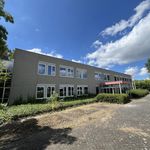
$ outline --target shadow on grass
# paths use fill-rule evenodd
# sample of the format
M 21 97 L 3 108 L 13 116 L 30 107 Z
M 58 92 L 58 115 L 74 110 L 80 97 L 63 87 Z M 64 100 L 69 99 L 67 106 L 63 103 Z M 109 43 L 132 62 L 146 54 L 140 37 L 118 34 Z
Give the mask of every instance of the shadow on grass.
M 73 144 L 76 140 L 77 142 L 77 138 L 70 135 L 69 134 L 71 133 L 72 129 L 70 128 L 64 128 L 54 129 L 48 126 L 39 126 L 37 120 L 35 119 L 29 119 L 23 122 L 17 122 L 5 125 L 5 126 L 0 127 L 0 149 L 17 149 L 15 150 L 24 149 L 45 149 L 48 145 L 55 144 Z

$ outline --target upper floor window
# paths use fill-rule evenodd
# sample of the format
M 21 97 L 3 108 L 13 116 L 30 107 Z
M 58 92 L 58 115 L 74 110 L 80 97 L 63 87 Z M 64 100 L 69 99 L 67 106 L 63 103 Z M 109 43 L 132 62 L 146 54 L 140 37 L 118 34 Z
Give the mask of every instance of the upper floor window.
M 86 79 L 87 77 L 87 70 L 83 69 L 76 69 L 76 77 L 82 79 Z
M 63 77 L 74 77 L 74 69 L 71 67 L 64 66 L 60 66 L 60 76 Z
M 48 64 L 47 68 L 48 66 L 48 75 L 50 75 L 55 76 L 56 74 L 56 66 L 52 64 Z
M 109 81 L 110 79 L 110 75 L 105 75 L 104 80 Z
M 48 75 L 55 76 L 56 74 L 56 68 L 55 64 L 51 64 L 46 62 L 40 62 L 38 65 L 38 74 L 43 75 Z
M 39 63 L 38 68 L 38 73 L 42 75 L 46 74 L 46 65 L 41 63 Z
M 103 80 L 104 76 L 102 73 L 96 72 L 95 72 L 94 76 L 96 80 Z

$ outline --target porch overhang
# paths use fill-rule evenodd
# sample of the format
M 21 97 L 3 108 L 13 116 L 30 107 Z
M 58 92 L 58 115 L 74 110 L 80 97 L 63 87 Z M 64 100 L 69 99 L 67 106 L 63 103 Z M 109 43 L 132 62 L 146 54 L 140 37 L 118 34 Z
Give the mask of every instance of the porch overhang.
M 123 81 L 112 81 L 110 82 L 103 82 L 99 84 L 102 85 L 114 85 L 125 84 L 129 84 L 129 82 Z

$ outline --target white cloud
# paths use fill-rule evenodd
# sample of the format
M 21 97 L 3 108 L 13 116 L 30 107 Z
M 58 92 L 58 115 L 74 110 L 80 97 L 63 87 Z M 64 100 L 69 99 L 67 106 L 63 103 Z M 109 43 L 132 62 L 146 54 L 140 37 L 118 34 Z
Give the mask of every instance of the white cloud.
M 143 78 L 147 79 L 148 78 L 147 75 L 148 77 L 148 72 L 146 68 L 144 67 L 140 68 L 136 66 L 134 67 L 129 67 L 125 69 L 124 73 L 127 74 L 132 75 L 133 78 Z
M 103 43 L 98 40 L 97 39 L 94 43 L 93 41 L 92 47 L 97 48 L 99 48 L 102 44 Z
M 137 66 L 135 67 L 128 67 L 125 71 L 125 72 L 123 73 L 128 74 L 132 76 L 135 77 L 135 74 L 136 76 L 139 70 Z
M 122 64 L 126 64 L 140 60 L 141 60 L 150 56 L 150 12 L 146 16 L 139 21 L 139 23 L 134 26 L 131 32 L 119 39 L 113 42 L 110 42 L 106 44 L 101 45 L 99 48 L 97 48 L 95 52 L 87 54 L 86 59 L 87 57 L 88 64 L 93 65 L 95 65 L 101 67 L 109 67 L 117 64 L 121 65 Z
M 73 59 L 70 61 L 78 63 L 84 63 L 80 60 L 75 60 Z
M 45 55 L 54 57 L 59 58 L 63 58 L 63 56 L 62 55 L 55 52 L 56 51 L 51 51 L 50 53 L 46 53 L 42 52 L 42 50 L 38 48 L 34 48 L 29 50 L 28 51 L 36 53 Z
M 140 71 L 139 75 L 144 76 L 142 75 L 147 75 L 148 73 L 148 71 L 146 67 L 144 67 L 140 69 Z
M 124 30 L 129 27 L 133 27 L 143 16 L 146 11 L 150 9 L 150 0 L 146 0 L 142 2 L 134 9 L 135 13 L 133 16 L 132 16 L 127 20 L 122 20 L 114 25 L 110 27 L 108 27 L 100 33 L 104 36 L 106 35 L 110 35 L 112 36 Z

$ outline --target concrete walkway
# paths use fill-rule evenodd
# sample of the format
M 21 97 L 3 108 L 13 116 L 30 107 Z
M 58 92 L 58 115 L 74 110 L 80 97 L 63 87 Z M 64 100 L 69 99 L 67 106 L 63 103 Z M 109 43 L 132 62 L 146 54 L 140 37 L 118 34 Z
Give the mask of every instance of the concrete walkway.
M 69 109 L 62 112 L 58 112 L 51 114 L 46 114 L 30 118 L 21 122 L 17 122 L 13 124 L 0 128 L 0 149 L 39 149 L 62 150 L 98 150 L 102 149 L 107 150 L 130 150 L 128 149 L 137 150 L 150 150 L 150 94 L 142 99 L 134 100 L 130 103 L 125 105 L 107 104 L 103 104 L 99 103 L 92 104 Z

